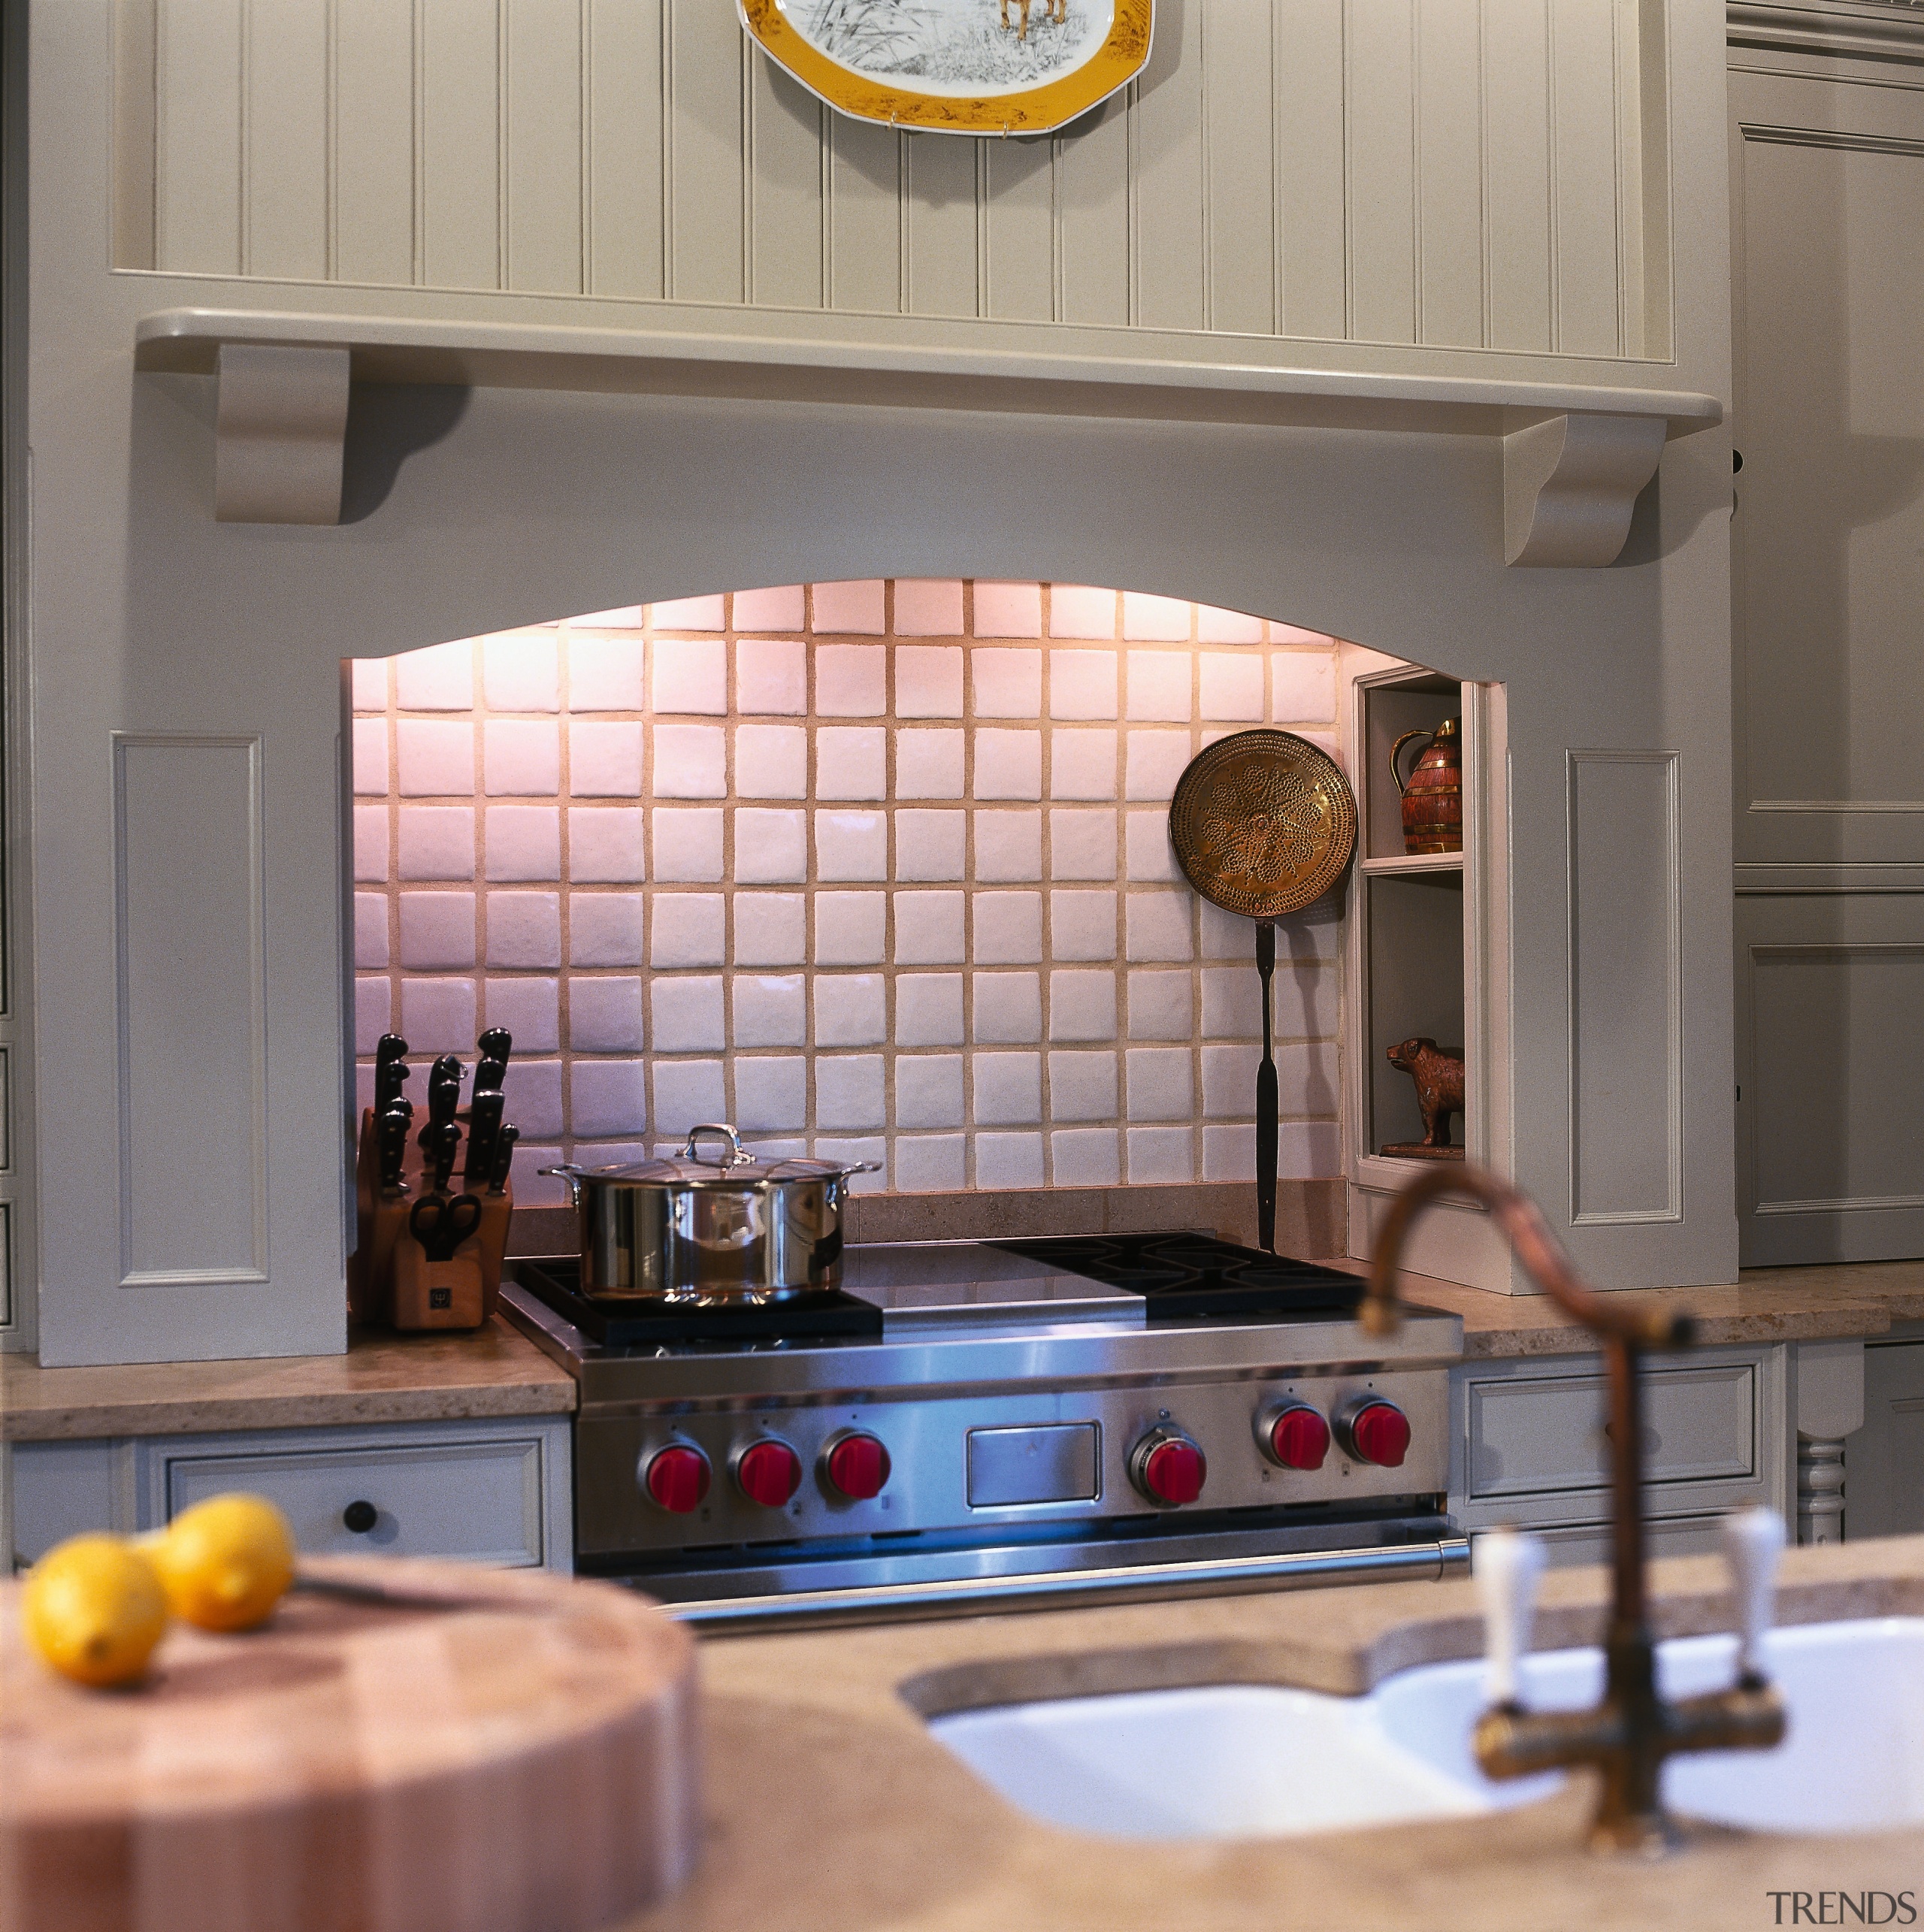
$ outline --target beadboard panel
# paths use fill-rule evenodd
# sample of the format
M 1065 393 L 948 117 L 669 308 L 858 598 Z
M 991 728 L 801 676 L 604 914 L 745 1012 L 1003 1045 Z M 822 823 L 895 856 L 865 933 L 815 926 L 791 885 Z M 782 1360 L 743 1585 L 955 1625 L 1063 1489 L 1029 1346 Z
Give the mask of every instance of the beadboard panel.
M 1162 0 L 1151 65 L 1125 92 L 1053 138 L 973 141 L 855 124 L 824 108 L 752 46 L 718 0 L 119 0 L 119 265 L 269 279 L 1184 330 L 1661 360 L 1671 352 L 1667 255 L 1649 164 L 1668 153 L 1663 0 Z

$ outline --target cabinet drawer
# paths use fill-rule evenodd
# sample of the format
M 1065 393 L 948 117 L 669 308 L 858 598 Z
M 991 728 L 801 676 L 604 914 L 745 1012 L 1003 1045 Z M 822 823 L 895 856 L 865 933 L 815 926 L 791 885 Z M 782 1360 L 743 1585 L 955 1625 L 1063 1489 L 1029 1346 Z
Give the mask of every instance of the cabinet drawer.
M 1598 1491 L 1608 1486 L 1608 1384 L 1602 1373 L 1472 1379 L 1468 1384 L 1466 1457 L 1469 1495 L 1475 1500 Z M 1756 1374 L 1754 1363 L 1653 1365 L 1646 1361 L 1644 1373 L 1645 1474 L 1649 1485 L 1739 1480 L 1752 1477 L 1756 1470 Z
M 268 1496 L 287 1515 L 300 1550 L 307 1553 L 371 1553 L 454 1557 L 510 1566 L 538 1567 L 543 1561 L 541 1510 L 542 1443 L 538 1437 L 440 1440 L 431 1444 L 165 1454 L 164 1498 L 168 1519 L 207 1497 L 240 1489 Z M 363 1531 L 349 1528 L 348 1511 L 355 1503 L 372 1506 L 373 1521 Z

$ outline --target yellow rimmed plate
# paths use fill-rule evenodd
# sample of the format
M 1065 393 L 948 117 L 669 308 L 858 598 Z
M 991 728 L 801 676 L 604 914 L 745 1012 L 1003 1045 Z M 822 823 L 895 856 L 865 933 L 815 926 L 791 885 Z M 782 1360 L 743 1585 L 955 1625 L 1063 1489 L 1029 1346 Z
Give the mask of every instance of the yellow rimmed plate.
M 1034 135 L 1057 129 L 1085 113 L 1139 74 L 1148 59 L 1151 41 L 1154 0 L 737 0 L 744 29 L 774 60 L 829 105 L 852 116 L 880 123 L 964 135 Z

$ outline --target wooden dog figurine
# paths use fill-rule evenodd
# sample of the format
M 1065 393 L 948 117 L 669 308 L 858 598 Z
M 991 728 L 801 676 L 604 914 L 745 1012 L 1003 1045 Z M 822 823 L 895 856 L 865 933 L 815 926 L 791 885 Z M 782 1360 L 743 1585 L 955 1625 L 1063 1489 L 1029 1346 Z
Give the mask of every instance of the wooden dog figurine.
M 1389 1062 L 1413 1078 L 1425 1132 L 1422 1148 L 1438 1150 L 1451 1147 L 1450 1117 L 1463 1112 L 1465 1107 L 1465 1066 L 1462 1056 L 1438 1048 L 1435 1042 L 1425 1036 L 1407 1039 L 1386 1050 Z

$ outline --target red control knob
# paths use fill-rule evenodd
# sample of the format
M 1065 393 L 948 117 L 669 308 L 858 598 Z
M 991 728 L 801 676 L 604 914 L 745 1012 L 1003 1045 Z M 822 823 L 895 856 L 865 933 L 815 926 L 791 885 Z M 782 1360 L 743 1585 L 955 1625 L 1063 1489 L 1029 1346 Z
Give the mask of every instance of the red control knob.
M 1402 1410 L 1384 1399 L 1374 1398 L 1365 1402 L 1351 1418 L 1349 1430 L 1357 1459 L 1366 1463 L 1386 1467 L 1397 1467 L 1402 1464 L 1412 1436 L 1409 1423 Z
M 1303 1404 L 1287 1407 L 1272 1423 L 1268 1433 L 1268 1444 L 1275 1461 L 1284 1468 L 1308 1471 L 1322 1468 L 1330 1444 L 1330 1432 L 1327 1422 L 1319 1411 Z
M 891 1463 L 886 1448 L 877 1438 L 867 1432 L 852 1432 L 838 1437 L 829 1447 L 823 1459 L 822 1473 L 827 1485 L 842 1498 L 858 1501 L 870 1500 L 879 1494 L 889 1480 Z
M 1132 1474 L 1139 1488 L 1152 1501 L 1168 1507 L 1193 1503 L 1199 1496 L 1206 1477 L 1206 1461 L 1199 1447 L 1189 1438 L 1174 1430 L 1156 1430 L 1138 1443 L 1131 1458 Z
M 706 1456 L 691 1445 L 675 1444 L 656 1452 L 646 1463 L 643 1479 L 649 1495 L 657 1505 L 673 1513 L 692 1513 L 706 1497 L 709 1485 L 709 1466 Z
M 786 1443 L 773 1438 L 758 1441 L 742 1451 L 735 1464 L 735 1477 L 740 1490 L 752 1501 L 770 1508 L 783 1508 L 797 1490 L 803 1474 L 800 1458 Z

